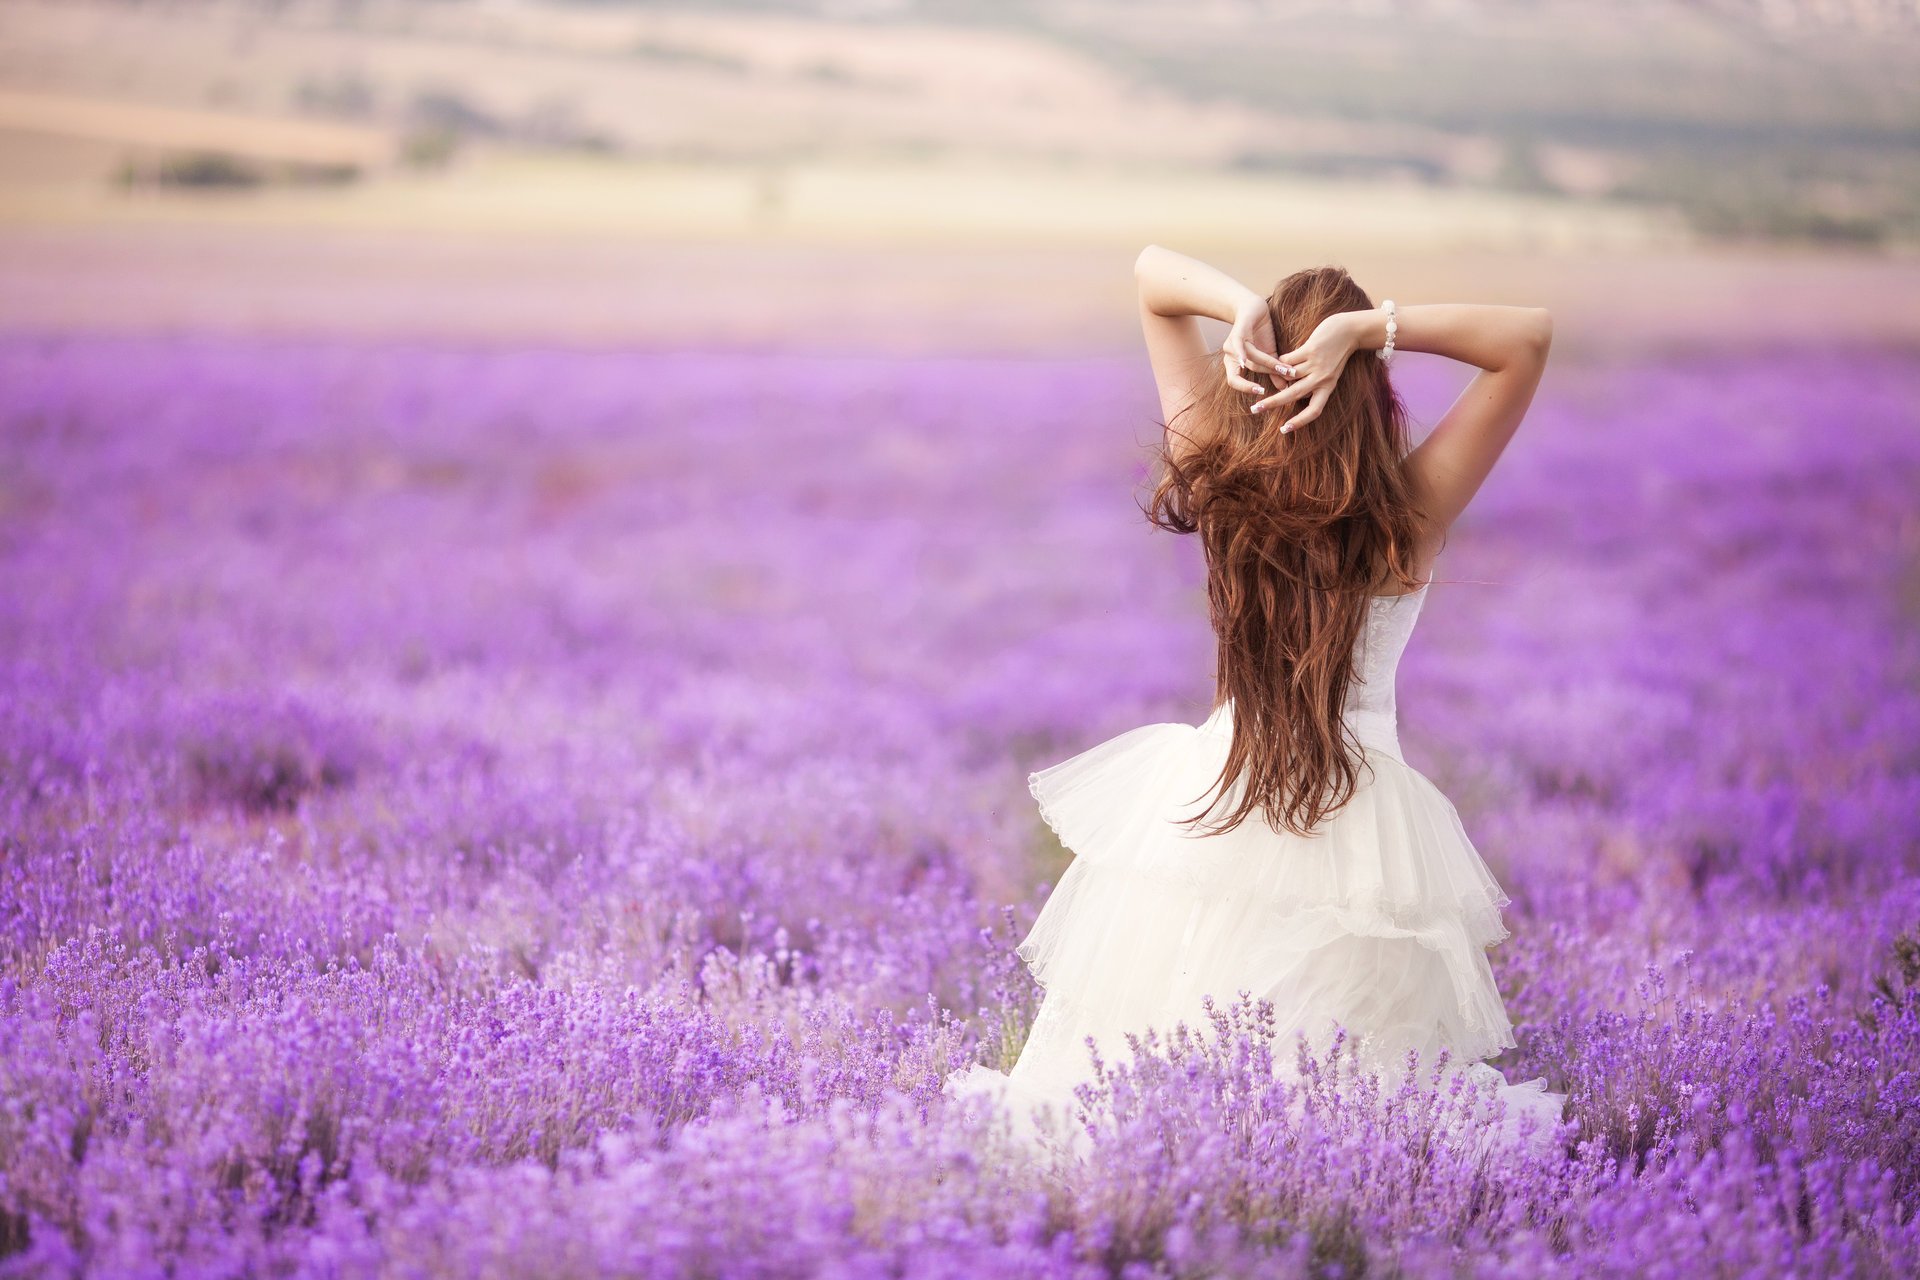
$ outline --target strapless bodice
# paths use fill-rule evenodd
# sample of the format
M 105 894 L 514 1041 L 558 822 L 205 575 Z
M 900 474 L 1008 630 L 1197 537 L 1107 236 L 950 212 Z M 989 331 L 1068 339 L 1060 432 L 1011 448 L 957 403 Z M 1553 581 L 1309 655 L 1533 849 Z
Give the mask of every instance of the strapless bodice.
M 1370 601 L 1368 618 L 1355 641 L 1355 666 L 1343 716 L 1358 741 L 1369 751 L 1377 751 L 1404 762 L 1398 738 L 1395 684 L 1399 663 L 1432 583 L 1431 574 L 1426 583 L 1414 591 L 1394 596 L 1374 596 Z M 1215 710 L 1200 727 L 1203 731 L 1232 737 L 1231 700 Z

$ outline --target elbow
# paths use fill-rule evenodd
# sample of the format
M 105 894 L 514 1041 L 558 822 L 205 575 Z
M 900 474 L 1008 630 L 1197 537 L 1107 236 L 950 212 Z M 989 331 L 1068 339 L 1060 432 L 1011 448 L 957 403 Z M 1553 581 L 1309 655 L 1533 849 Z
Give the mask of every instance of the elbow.
M 1544 359 L 1550 351 L 1553 333 L 1553 320 L 1551 312 L 1545 307 L 1532 308 L 1533 314 L 1533 327 L 1530 334 L 1531 348 L 1539 358 Z
M 1160 252 L 1160 246 L 1150 242 L 1139 253 L 1136 257 L 1133 268 L 1136 279 L 1140 278 L 1147 270 L 1152 258 Z

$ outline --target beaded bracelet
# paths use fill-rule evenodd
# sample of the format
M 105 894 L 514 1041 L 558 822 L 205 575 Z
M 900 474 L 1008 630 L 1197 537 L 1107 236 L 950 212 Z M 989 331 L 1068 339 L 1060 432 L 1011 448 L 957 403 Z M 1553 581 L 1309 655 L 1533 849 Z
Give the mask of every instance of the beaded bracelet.
M 1384 346 L 1375 352 L 1376 357 L 1390 365 L 1392 361 L 1394 342 L 1397 330 L 1397 322 L 1394 301 L 1386 298 L 1380 306 L 1386 314 L 1386 336 Z

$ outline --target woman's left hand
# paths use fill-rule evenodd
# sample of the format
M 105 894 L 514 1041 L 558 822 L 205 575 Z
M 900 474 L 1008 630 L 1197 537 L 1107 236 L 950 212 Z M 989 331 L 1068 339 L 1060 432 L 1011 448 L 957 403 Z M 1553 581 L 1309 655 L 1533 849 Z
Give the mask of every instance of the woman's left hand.
M 1316 419 L 1330 395 L 1347 360 L 1358 348 L 1357 334 L 1344 313 L 1336 313 L 1323 319 L 1301 346 L 1278 357 L 1279 362 L 1292 370 L 1292 379 L 1286 387 L 1254 404 L 1251 411 L 1257 414 L 1308 397 L 1310 401 L 1281 428 L 1285 434 Z
M 1278 383 L 1285 371 L 1274 352 L 1277 344 L 1267 300 L 1250 292 L 1236 307 L 1234 320 L 1221 348 L 1226 380 L 1234 389 L 1256 396 L 1263 394 L 1267 389 L 1245 376 L 1245 370 L 1252 366 L 1271 374 Z

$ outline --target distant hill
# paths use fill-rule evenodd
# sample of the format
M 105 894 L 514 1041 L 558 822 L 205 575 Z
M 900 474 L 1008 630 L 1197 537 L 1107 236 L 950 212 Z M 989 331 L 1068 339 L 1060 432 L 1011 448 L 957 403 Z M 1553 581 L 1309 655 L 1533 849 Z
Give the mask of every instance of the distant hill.
M 426 166 L 475 143 L 723 166 L 838 160 L 914 163 L 938 159 L 1284 174 L 1548 195 L 1680 211 L 1695 231 L 1718 237 L 1872 245 L 1920 239 L 1920 7 L 1908 2 L 1529 2 L 1324 4 L 1145 0 L 1103 4 L 1046 0 L 800 0 L 663 5 L 620 0 L 562 2 L 211 0 L 155 6 L 77 0 L 17 0 L 0 7 L 0 91 L 71 97 L 72 111 L 15 111 L 66 129 L 123 121 L 130 146 L 157 133 L 126 108 L 166 108 L 173 134 L 205 122 L 203 146 L 242 136 L 292 146 L 300 120 L 360 130 L 354 146 Z

